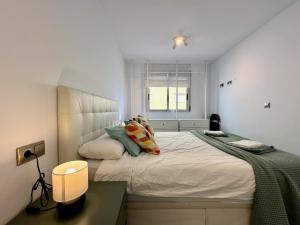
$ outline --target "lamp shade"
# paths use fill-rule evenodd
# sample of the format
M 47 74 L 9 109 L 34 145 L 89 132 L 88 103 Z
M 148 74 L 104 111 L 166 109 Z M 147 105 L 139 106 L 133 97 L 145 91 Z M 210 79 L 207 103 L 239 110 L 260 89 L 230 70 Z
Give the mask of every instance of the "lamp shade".
M 72 201 L 78 198 L 86 192 L 88 188 L 88 165 L 86 161 L 76 160 L 78 161 L 72 161 L 64 163 L 54 168 L 52 172 L 53 198 L 54 201 L 63 203 Z

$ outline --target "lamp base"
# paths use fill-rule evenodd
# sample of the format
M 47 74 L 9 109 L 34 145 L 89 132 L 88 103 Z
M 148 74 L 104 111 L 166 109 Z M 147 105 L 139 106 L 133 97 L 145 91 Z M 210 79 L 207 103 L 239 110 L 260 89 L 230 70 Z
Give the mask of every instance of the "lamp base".
M 81 211 L 84 205 L 84 204 L 86 197 L 84 193 L 83 195 L 79 197 L 76 201 L 69 203 L 57 203 L 57 208 L 58 216 L 61 218 L 67 218 L 71 217 L 75 215 Z

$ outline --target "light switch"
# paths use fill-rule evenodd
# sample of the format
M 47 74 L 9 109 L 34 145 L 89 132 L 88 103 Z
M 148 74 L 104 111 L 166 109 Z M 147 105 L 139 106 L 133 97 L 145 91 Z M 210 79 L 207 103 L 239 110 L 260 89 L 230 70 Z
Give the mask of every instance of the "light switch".
M 271 108 L 271 103 L 269 102 L 265 102 L 264 104 L 264 108 Z

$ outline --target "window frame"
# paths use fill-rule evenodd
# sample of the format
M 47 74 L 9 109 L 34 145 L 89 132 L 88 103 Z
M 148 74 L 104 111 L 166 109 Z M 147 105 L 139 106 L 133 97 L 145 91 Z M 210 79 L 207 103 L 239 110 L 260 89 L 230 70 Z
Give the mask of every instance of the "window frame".
M 190 98 L 191 94 L 191 88 L 187 88 L 186 86 L 187 92 L 186 96 L 187 100 L 186 110 L 177 110 L 179 109 L 171 110 L 169 108 L 169 98 L 170 100 L 169 93 L 169 88 L 171 87 L 166 87 L 167 89 L 167 109 L 165 110 L 151 110 L 150 107 L 150 87 L 147 87 L 145 91 L 146 93 L 146 108 L 147 112 L 180 112 L 190 112 L 191 110 Z M 178 102 L 178 91 L 176 98 Z

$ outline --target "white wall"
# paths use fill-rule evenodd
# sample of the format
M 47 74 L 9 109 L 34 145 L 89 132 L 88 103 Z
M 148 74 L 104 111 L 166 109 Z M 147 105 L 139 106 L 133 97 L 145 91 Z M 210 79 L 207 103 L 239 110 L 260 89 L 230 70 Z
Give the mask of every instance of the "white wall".
M 1 108 L 0 125 L 0 147 L 1 151 L 0 164 L 0 224 L 4 224 L 21 210 L 28 203 L 30 190 L 37 177 L 35 162 L 32 161 L 19 167 L 16 166 L 16 147 L 44 139 L 46 143 L 46 155 L 40 158 L 42 170 L 46 172 L 47 181 L 51 179 L 51 171 L 57 162 L 57 115 L 56 88 L 57 82 L 79 88 L 121 101 L 121 108 L 124 103 L 124 73 L 123 60 L 117 46 L 114 42 L 108 26 L 105 23 L 105 19 L 102 10 L 97 1 L 66 0 L 62 1 L 54 0 L 29 0 L 25 1 L 11 0 L 2 0 L 0 4 L 0 103 Z
M 144 63 L 138 62 L 127 61 L 125 65 L 126 69 L 126 78 L 127 76 L 129 90 L 128 91 L 128 100 L 130 107 L 128 117 L 140 114 L 146 115 L 150 118 L 155 119 L 176 119 L 176 112 L 146 112 L 145 105 L 144 81 L 143 77 L 144 67 Z M 193 73 L 191 79 L 191 97 L 190 101 L 191 107 L 191 112 L 178 112 L 178 118 L 205 118 L 205 85 L 206 67 L 204 63 L 200 63 L 198 64 L 192 64 L 191 68 Z
M 208 65 L 207 85 L 207 114 L 209 119 L 210 115 L 214 113 L 218 113 L 218 103 L 219 85 L 219 76 L 218 69 L 214 64 L 209 64 L 211 65 Z
M 219 111 L 221 115 L 223 127 L 227 130 L 244 136 L 262 141 L 281 149 L 300 154 L 300 133 L 299 129 L 300 123 L 300 118 L 299 116 L 300 108 L 299 104 L 300 94 L 299 86 L 300 82 L 300 28 L 299 24 L 300 18 L 300 2 L 298 1 L 271 21 L 265 25 L 218 60 L 213 66 L 216 73 L 219 73 L 219 78 L 220 82 L 225 82 L 229 80 L 233 80 L 233 85 L 219 89 Z M 270 101 L 272 105 L 270 109 L 264 109 L 264 103 Z

